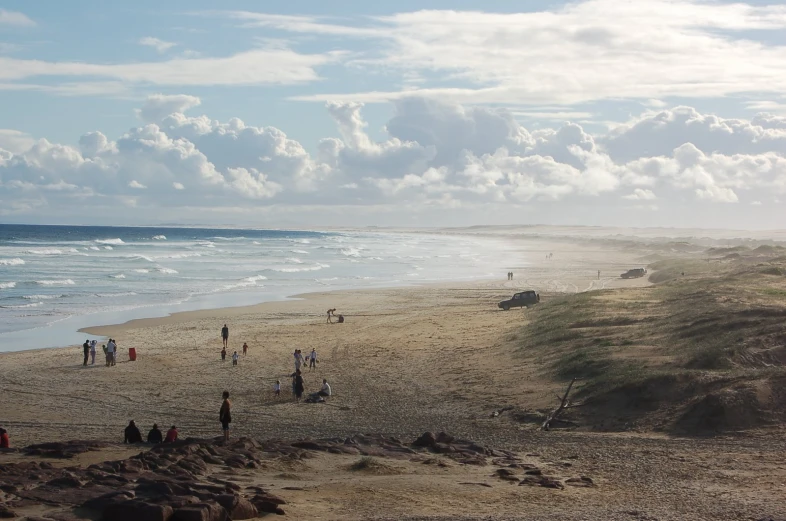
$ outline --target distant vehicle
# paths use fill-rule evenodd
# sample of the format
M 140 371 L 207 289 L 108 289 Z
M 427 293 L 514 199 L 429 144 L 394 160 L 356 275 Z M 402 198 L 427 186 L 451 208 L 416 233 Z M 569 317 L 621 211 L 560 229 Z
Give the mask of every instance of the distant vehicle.
M 508 300 L 499 303 L 498 307 L 506 311 L 514 307 L 521 307 L 525 308 L 537 304 L 540 300 L 539 294 L 534 291 L 531 290 L 514 294 L 512 298 Z
M 626 271 L 626 272 L 621 274 L 621 278 L 624 279 L 638 278 L 643 277 L 647 274 L 647 270 L 644 268 L 637 268 Z

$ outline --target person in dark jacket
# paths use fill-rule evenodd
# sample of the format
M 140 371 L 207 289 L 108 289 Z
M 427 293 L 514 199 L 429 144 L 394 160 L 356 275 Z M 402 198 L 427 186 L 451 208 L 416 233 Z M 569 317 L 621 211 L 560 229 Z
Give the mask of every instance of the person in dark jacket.
M 8 433 L 4 428 L 0 428 L 0 448 L 10 448 L 10 439 Z
M 141 433 L 135 423 L 132 419 L 129 424 L 125 429 L 124 434 L 124 443 L 128 444 L 139 443 L 143 442 Z
M 87 366 L 88 358 L 89 360 L 90 349 L 90 345 L 89 340 L 85 340 L 84 344 L 82 345 L 84 358 L 83 359 L 83 366 Z
M 162 433 L 160 429 L 158 428 L 157 424 L 154 424 L 152 429 L 149 432 L 147 438 L 147 442 L 153 444 L 158 444 L 162 443 L 163 439 Z

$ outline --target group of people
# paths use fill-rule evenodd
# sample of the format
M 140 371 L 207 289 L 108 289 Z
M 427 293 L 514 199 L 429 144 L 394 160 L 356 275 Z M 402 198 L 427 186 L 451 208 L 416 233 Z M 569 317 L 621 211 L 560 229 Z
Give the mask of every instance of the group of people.
M 232 365 L 237 366 L 238 364 L 239 356 L 237 351 L 234 351 L 232 358 Z M 222 346 L 221 357 L 222 361 L 225 361 L 227 353 L 226 346 Z M 244 356 L 248 353 L 248 344 L 244 342 L 242 348 L 242 352 Z
M 147 443 L 153 444 L 170 443 L 177 441 L 178 437 L 178 432 L 176 426 L 172 425 L 164 437 L 161 431 L 156 423 L 154 423 L 152 428 L 147 435 Z M 143 443 L 142 435 L 134 420 L 131 420 L 124 431 L 124 443 L 128 444 L 139 443 Z
M 179 434 L 175 425 L 172 425 L 164 436 L 156 423 L 154 423 L 152 428 L 147 435 L 147 443 L 151 444 L 172 443 L 178 440 Z M 224 391 L 222 395 L 222 403 L 219 413 L 219 421 L 222 427 L 223 437 L 225 441 L 229 441 L 229 435 L 231 419 L 231 404 L 229 398 L 230 395 L 228 391 Z M 124 443 L 128 444 L 143 443 L 142 435 L 134 420 L 130 420 L 129 424 L 124 431 Z M 4 429 L 0 428 L 0 448 L 9 446 L 7 433 Z
M 83 359 L 83 366 L 87 366 L 89 359 L 91 366 L 95 364 L 96 351 L 97 341 L 95 340 L 85 340 L 84 344 L 82 345 L 84 358 Z M 105 359 L 107 367 L 116 365 L 117 345 L 114 339 L 110 338 L 106 344 L 102 345 L 102 348 L 105 354 Z
M 302 354 L 302 350 L 296 349 L 293 354 L 294 358 L 294 363 L 296 371 L 301 369 L 301 367 L 305 368 L 308 367 L 312 371 L 316 370 L 316 365 L 318 362 L 317 353 L 315 349 L 312 349 L 311 353 L 305 359 Z
M 507 275 L 507 279 L 509 280 L 513 280 L 513 276 L 514 276 L 513 272 L 508 272 Z

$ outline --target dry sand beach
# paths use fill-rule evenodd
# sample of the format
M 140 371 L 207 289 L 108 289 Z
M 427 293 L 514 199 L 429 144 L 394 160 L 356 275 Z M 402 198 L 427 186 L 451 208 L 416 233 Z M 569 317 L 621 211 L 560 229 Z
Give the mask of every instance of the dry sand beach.
M 342 454 L 316 447 L 308 457 L 273 459 L 256 469 L 223 476 L 245 486 L 262 486 L 287 501 L 286 512 L 300 519 L 776 519 L 786 515 L 786 435 L 780 423 L 753 424 L 743 434 L 734 428 L 708 437 L 673 430 L 663 411 L 653 405 L 653 416 L 616 414 L 594 402 L 558 430 L 538 431 L 545 413 L 554 408 L 574 369 L 593 368 L 598 359 L 610 361 L 599 373 L 635 357 L 639 366 L 663 367 L 674 365 L 679 357 L 643 346 L 624 352 L 613 347 L 632 345 L 600 334 L 589 359 L 565 360 L 530 344 L 556 312 L 570 308 L 570 295 L 594 290 L 592 310 L 613 304 L 615 314 L 654 314 L 659 296 L 648 279 L 620 280 L 619 272 L 646 264 L 664 251 L 529 241 L 520 247 L 542 259 L 524 267 L 510 262 L 515 279 L 433 286 L 310 294 L 291 301 L 196 312 L 87 329 L 90 334 L 116 337 L 120 350 L 117 367 L 81 366 L 81 346 L 0 354 L 0 416 L 16 447 L 47 441 L 100 440 L 101 446 L 68 462 L 81 465 L 138 454 L 119 445 L 125 425 L 132 417 L 145 433 L 153 423 L 178 426 L 182 437 L 211 438 L 220 434 L 217 416 L 222 390 L 230 390 L 233 402 L 233 437 L 263 440 L 342 439 L 365 432 L 394 437 L 406 445 L 425 431 L 442 432 L 508 453 L 489 453 L 484 465 L 463 463 L 450 454 L 402 456 L 389 450 L 391 441 L 367 442 L 378 449 Z M 325 377 L 335 393 L 326 404 L 294 403 L 289 392 L 293 349 L 319 352 L 318 370 L 305 373 L 306 392 L 317 391 Z M 499 311 L 495 303 L 524 288 L 540 291 L 544 301 L 534 310 Z M 250 348 L 237 367 L 220 359 L 220 328 L 225 322 L 230 328 L 229 355 L 246 341 Z M 560 488 L 522 486 L 529 470 L 560 480 Z M 559 326 L 560 331 L 606 327 L 605 319 L 582 317 L 590 325 Z M 347 318 L 344 324 L 325 324 L 326 309 L 335 308 Z M 15 453 L 0 455 L 0 464 L 29 461 L 35 457 Z M 695 283 L 706 275 L 689 258 L 689 278 Z M 588 397 L 598 374 L 581 374 Z M 22 506 L 18 510 L 28 515 L 57 509 Z M 282 381 L 282 397 L 275 398 L 271 388 L 277 379 Z M 623 326 L 650 323 L 637 315 Z M 138 360 L 128 361 L 128 347 L 137 349 Z M 561 333 L 553 345 L 576 340 Z M 220 465 L 207 469 L 207 475 L 221 476 Z M 776 388 L 762 384 L 760 392 L 775 395 Z M 14 500 L 8 490 L 0 499 Z

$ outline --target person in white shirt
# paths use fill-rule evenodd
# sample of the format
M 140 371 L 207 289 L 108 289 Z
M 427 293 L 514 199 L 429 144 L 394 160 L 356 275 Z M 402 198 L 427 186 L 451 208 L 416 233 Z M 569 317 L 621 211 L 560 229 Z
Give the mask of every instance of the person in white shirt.
M 232 360 L 233 366 L 236 366 L 238 363 L 239 356 L 236 350 L 232 356 Z
M 273 386 L 274 394 L 276 397 L 280 397 L 281 385 L 281 383 L 279 379 Z
M 90 347 L 91 365 L 95 365 L 96 347 L 97 342 L 95 339 L 90 342 Z
M 318 394 L 324 398 L 330 397 L 332 393 L 332 392 L 331 388 L 326 379 L 323 379 L 323 383 L 321 389 L 318 393 Z
M 317 352 L 313 348 L 309 356 L 309 366 L 310 370 L 314 370 L 316 369 L 317 357 Z
M 115 353 L 116 345 L 111 338 L 106 345 L 107 349 L 106 354 L 106 366 L 115 366 Z

